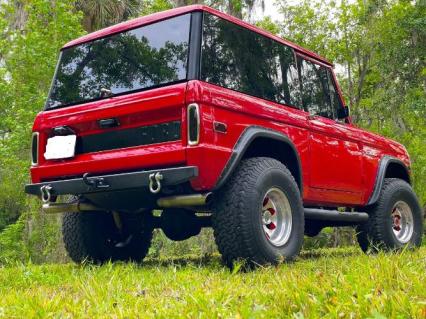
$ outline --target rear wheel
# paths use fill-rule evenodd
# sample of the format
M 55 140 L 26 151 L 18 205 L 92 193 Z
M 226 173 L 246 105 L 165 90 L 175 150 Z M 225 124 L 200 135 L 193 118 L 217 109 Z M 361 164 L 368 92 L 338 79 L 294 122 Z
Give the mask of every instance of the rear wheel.
M 259 157 L 243 160 L 240 166 L 225 186 L 214 197 L 212 220 L 216 242 L 224 262 L 231 268 L 236 260 L 245 260 L 251 265 L 275 264 L 283 260 L 292 260 L 299 252 L 303 243 L 304 227 L 304 216 L 302 203 L 298 187 L 293 177 L 289 171 L 281 162 L 270 158 Z
M 422 212 L 416 196 L 411 187 L 408 183 L 402 180 L 393 178 L 389 178 L 385 180 L 378 202 L 367 209 L 369 216 L 368 222 L 357 227 L 357 237 L 359 245 L 364 252 L 371 250 L 376 251 L 380 249 L 389 250 L 401 249 L 406 246 L 415 247 L 421 245 L 423 221 L 422 220 Z
M 97 263 L 102 263 L 109 260 L 116 261 L 130 261 L 141 262 L 148 252 L 152 238 L 152 227 L 145 223 L 141 215 L 131 214 L 119 214 L 119 220 L 114 220 L 113 214 L 108 212 L 86 212 L 82 213 L 65 213 L 63 217 L 62 230 L 65 247 L 71 259 L 75 262 L 79 263 L 87 261 Z M 121 224 L 121 228 L 117 227 L 117 222 Z

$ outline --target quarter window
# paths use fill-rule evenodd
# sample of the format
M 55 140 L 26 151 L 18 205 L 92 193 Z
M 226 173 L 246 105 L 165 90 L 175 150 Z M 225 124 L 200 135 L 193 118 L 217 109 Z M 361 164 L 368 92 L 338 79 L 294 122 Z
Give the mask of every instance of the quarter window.
M 220 86 L 275 102 L 292 106 L 299 106 L 299 85 L 296 65 L 292 49 L 266 37 L 210 14 L 204 13 L 201 73 L 201 80 Z

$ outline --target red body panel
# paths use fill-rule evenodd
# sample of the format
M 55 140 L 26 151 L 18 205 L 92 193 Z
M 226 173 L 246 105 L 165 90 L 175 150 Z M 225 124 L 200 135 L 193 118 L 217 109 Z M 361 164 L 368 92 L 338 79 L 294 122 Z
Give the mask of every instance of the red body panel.
M 271 129 L 286 135 L 294 144 L 301 160 L 303 184 L 303 199 L 306 204 L 325 205 L 362 205 L 366 203 L 373 189 L 380 159 L 386 154 L 400 159 L 409 166 L 409 160 L 405 150 L 400 144 L 356 127 L 351 124 L 341 123 L 323 118 L 309 119 L 309 114 L 303 111 L 257 98 L 202 82 L 194 81 L 189 83 L 187 103 L 196 102 L 200 104 L 202 116 L 202 136 L 199 146 L 187 147 L 187 164 L 200 166 L 200 177 L 191 183 L 196 190 L 212 189 L 231 155 L 232 149 L 244 130 L 250 126 L 259 126 Z M 227 134 L 214 131 L 213 121 L 224 122 L 227 126 Z
M 176 120 L 182 120 L 182 110 L 185 104 L 186 83 L 151 90 L 84 104 L 60 109 L 41 112 L 36 119 L 33 130 L 40 133 L 39 165 L 31 169 L 33 183 L 51 179 L 82 175 L 85 171 L 98 174 L 118 171 L 122 171 L 153 167 L 167 167 L 185 163 L 185 157 L 184 140 L 177 142 L 171 142 L 140 147 L 131 147 L 119 150 L 105 151 L 78 155 L 71 159 L 51 161 L 45 161 L 43 155 L 45 151 L 46 141 L 53 127 L 65 125 L 71 127 L 80 136 L 99 133 L 100 129 L 97 124 L 97 120 L 112 117 L 117 118 L 121 124 L 119 129 L 149 125 Z M 117 130 L 116 128 L 101 131 Z M 184 131 L 180 134 L 184 136 Z
M 289 107 L 199 81 L 183 83 L 83 104 L 39 113 L 35 121 L 33 131 L 40 132 L 39 165 L 30 168 L 33 183 L 80 175 L 85 173 L 98 174 L 150 168 L 161 168 L 187 165 L 199 167 L 199 176 L 191 181 L 194 191 L 207 191 L 213 189 L 230 158 L 234 147 L 245 129 L 251 126 L 263 127 L 286 135 L 293 143 L 300 157 L 303 185 L 303 200 L 306 205 L 339 206 L 357 206 L 366 204 L 373 190 L 380 159 L 386 155 L 398 158 L 409 167 L 409 160 L 405 147 L 395 142 L 357 128 L 350 123 L 343 123 L 320 117 L 311 117 L 305 111 Z M 47 139 L 54 127 L 65 125 L 71 127 L 80 137 L 107 131 L 156 124 L 181 120 L 181 141 L 171 142 L 77 155 L 73 159 L 46 161 L 43 156 Z M 291 46 L 298 52 L 330 67 L 330 63 L 315 54 L 239 20 L 204 6 L 189 6 L 135 19 L 88 35 L 68 43 L 67 47 L 176 15 L 196 10 L 205 10 Z M 200 143 L 195 146 L 187 146 L 186 107 L 190 103 L 198 103 L 200 107 Z M 97 120 L 113 117 L 120 121 L 120 128 L 98 129 Z M 214 131 L 214 121 L 226 124 L 226 133 Z

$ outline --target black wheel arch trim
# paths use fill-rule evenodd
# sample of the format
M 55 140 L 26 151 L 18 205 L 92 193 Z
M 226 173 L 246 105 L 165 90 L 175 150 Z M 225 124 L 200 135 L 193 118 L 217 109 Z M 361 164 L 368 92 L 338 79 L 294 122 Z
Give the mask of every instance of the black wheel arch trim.
M 395 163 L 401 165 L 405 170 L 409 179 L 409 183 L 411 184 L 410 177 L 409 169 L 407 167 L 402 161 L 396 158 L 391 156 L 386 155 L 381 158 L 377 172 L 374 188 L 372 194 L 371 194 L 368 202 L 367 205 L 371 205 L 375 204 L 378 200 L 380 195 L 381 190 L 383 186 L 387 169 L 388 168 L 390 164 Z
M 222 187 L 230 177 L 244 156 L 245 153 L 251 144 L 255 139 L 260 137 L 274 139 L 285 143 L 293 150 L 296 157 L 300 176 L 294 176 L 299 186 L 301 195 L 303 192 L 303 184 L 302 169 L 300 157 L 296 147 L 290 138 L 284 134 L 264 127 L 254 126 L 250 126 L 245 129 L 235 144 L 231 155 L 214 188 L 216 190 Z

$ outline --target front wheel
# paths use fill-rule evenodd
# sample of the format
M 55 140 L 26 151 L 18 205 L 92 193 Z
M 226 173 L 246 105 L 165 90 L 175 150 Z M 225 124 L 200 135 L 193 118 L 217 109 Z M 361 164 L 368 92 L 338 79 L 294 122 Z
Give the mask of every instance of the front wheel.
M 386 250 L 397 250 L 406 246 L 411 247 L 416 247 L 421 245 L 423 224 L 422 211 L 415 194 L 410 185 L 406 182 L 402 180 L 393 178 L 386 178 L 378 202 L 367 209 L 369 216 L 369 221 L 357 227 L 357 237 L 359 245 L 364 252 L 369 250 L 376 251 L 381 249 Z
M 213 204 L 213 212 L 212 219 L 216 243 L 224 261 L 230 268 L 237 259 L 247 261 L 249 265 L 275 264 L 279 262 L 292 260 L 299 252 L 303 244 L 304 228 L 304 213 L 300 193 L 297 185 L 289 170 L 280 162 L 274 159 L 262 157 L 257 157 L 244 160 L 228 182 L 215 196 Z

